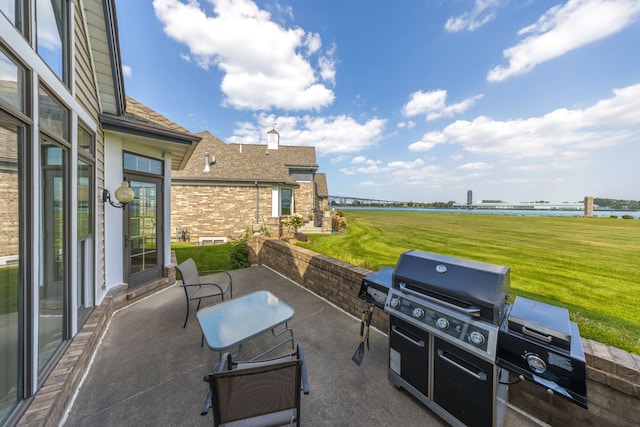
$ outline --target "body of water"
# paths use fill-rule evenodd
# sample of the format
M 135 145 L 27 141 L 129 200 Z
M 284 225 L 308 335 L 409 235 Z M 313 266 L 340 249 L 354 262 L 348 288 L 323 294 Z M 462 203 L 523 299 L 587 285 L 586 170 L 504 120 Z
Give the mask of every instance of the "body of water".
M 511 209 L 438 209 L 416 208 L 375 207 L 335 206 L 340 210 L 368 210 L 391 211 L 402 211 L 413 212 L 436 213 L 469 214 L 504 215 L 527 216 L 550 216 L 573 217 L 583 217 L 583 211 L 573 210 L 552 210 L 530 209 L 523 210 Z M 640 219 L 640 211 L 595 210 L 593 217 L 608 218 L 615 215 L 619 220 L 624 215 L 630 215 L 635 219 Z

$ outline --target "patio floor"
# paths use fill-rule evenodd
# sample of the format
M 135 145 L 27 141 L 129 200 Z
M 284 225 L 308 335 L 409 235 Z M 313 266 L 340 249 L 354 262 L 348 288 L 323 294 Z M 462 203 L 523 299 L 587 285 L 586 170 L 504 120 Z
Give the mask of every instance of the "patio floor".
M 182 329 L 185 313 L 184 293 L 179 286 L 174 285 L 120 311 L 114 315 L 64 422 L 64 426 L 195 426 L 212 424 L 212 415 L 200 417 L 200 410 L 208 389 L 202 378 L 217 362 L 217 354 L 200 345 L 201 333 L 193 310 L 186 328 Z M 387 379 L 388 342 L 386 335 L 376 330 L 371 331 L 370 346 L 361 365 L 357 366 L 351 358 L 358 345 L 359 321 L 263 265 L 232 271 L 235 297 L 262 289 L 269 290 L 293 307 L 296 313 L 289 325 L 294 331 L 296 342 L 304 343 L 311 393 L 302 397 L 302 426 L 388 426 L 392 425 L 435 426 L 445 425 L 437 416 L 402 389 L 396 389 Z M 243 346 L 239 359 L 249 358 L 276 341 L 268 333 Z M 535 426 L 539 424 L 510 408 L 507 412 L 506 426 Z

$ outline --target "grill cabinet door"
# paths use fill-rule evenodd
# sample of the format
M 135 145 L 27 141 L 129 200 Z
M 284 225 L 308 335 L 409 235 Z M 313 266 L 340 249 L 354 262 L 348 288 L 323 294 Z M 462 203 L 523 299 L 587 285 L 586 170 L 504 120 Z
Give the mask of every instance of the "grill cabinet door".
M 494 399 L 493 386 L 494 377 L 493 372 L 493 365 L 464 350 L 436 337 L 434 337 L 434 356 L 433 401 L 466 425 L 481 426 L 491 426 L 493 422 Z
M 410 384 L 426 397 L 428 397 L 428 362 L 429 340 L 429 333 L 414 326 L 394 316 L 390 316 L 390 332 L 389 336 L 390 344 L 390 364 L 389 368 Z

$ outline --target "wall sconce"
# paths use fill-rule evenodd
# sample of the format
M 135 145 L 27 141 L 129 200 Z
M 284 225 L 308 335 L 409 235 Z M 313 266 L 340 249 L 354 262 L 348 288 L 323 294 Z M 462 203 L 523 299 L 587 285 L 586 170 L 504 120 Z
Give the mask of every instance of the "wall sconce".
M 211 155 L 210 154 L 209 152 L 205 152 L 204 157 L 205 155 L 205 165 L 203 171 L 203 173 L 209 173 L 210 171 L 210 166 L 214 164 L 215 164 L 216 161 L 215 156 Z
M 111 199 L 109 190 L 103 188 L 102 198 L 104 203 L 108 201 L 113 207 L 124 209 L 125 206 L 133 200 L 135 196 L 134 191 L 130 187 L 129 182 L 125 179 L 121 184 L 115 191 L 115 197 L 118 203 L 114 203 Z

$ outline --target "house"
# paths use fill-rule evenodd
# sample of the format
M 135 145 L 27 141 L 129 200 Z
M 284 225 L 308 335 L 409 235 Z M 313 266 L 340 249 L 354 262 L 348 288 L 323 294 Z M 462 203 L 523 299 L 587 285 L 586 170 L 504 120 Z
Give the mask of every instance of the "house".
M 317 198 L 318 206 L 320 210 L 327 211 L 330 209 L 328 187 L 326 173 L 317 173 L 315 177 L 316 187 L 316 194 Z
M 200 138 L 125 96 L 114 0 L 54 1 L 39 2 L 20 0 L 0 3 L 0 200 L 0 336 L 0 425 L 16 425 L 34 399 L 95 308 L 117 289 L 126 301 L 175 280 L 170 251 L 170 171 L 181 169 Z
M 317 167 L 315 147 L 289 146 L 280 144 L 280 135 L 274 128 L 267 132 L 267 144 L 228 144 L 208 132 L 196 134 L 201 140 L 183 170 L 172 172 L 172 226 L 177 233 L 176 238 L 188 235 L 190 241 L 198 243 L 222 242 L 229 238 L 241 238 L 247 233 L 261 230 L 273 236 L 280 236 L 282 232 L 281 220 L 294 213 L 301 214 L 305 220 L 312 219 L 314 211 L 323 208 L 322 201 L 328 197 L 325 175 L 316 173 Z

